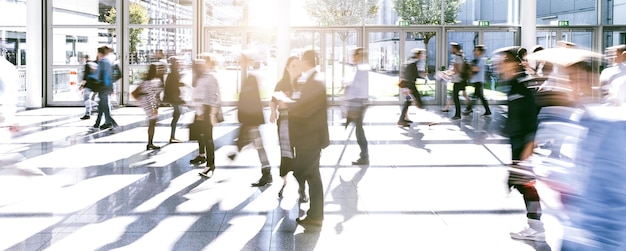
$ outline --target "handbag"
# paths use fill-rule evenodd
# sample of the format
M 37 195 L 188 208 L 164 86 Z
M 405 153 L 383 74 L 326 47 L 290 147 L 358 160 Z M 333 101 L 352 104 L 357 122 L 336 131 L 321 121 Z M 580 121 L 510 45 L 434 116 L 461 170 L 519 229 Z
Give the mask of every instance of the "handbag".
M 216 118 L 217 122 L 219 123 L 224 122 L 224 118 L 223 113 L 221 107 L 217 109 Z
M 189 125 L 189 140 L 199 140 L 201 135 L 205 133 L 205 131 L 208 127 L 205 120 L 195 120 L 190 124 Z

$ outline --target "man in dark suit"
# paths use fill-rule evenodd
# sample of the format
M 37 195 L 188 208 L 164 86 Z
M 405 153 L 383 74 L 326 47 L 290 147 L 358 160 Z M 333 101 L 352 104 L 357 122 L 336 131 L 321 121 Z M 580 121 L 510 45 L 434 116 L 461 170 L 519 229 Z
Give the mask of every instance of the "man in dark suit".
M 312 227 L 320 227 L 324 218 L 324 211 L 323 186 L 319 169 L 319 165 L 321 150 L 329 145 L 329 136 L 328 129 L 326 89 L 324 83 L 315 69 L 317 56 L 314 50 L 310 50 L 303 53 L 301 59 L 303 71 L 301 76 L 298 80 L 298 86 L 296 91 L 292 95 L 291 100 L 279 100 L 279 106 L 288 108 L 289 120 L 290 141 L 295 149 L 295 165 L 294 176 L 299 180 L 305 181 L 309 184 L 310 206 L 306 218 L 298 218 L 296 221 L 305 228 Z
M 406 99 L 404 101 L 403 108 L 401 112 L 400 117 L 397 124 L 403 126 L 408 126 L 412 121 L 407 118 L 408 109 L 412 102 L 414 101 L 410 100 L 415 98 L 415 103 L 418 108 L 421 108 L 423 104 L 418 89 L 417 91 L 416 82 L 418 78 L 426 79 L 426 76 L 424 60 L 424 49 L 414 49 L 413 52 L 414 54 L 411 59 L 412 61 L 406 65 L 403 75 L 402 80 L 406 86 L 405 87 L 409 90 L 410 94 L 411 99 Z

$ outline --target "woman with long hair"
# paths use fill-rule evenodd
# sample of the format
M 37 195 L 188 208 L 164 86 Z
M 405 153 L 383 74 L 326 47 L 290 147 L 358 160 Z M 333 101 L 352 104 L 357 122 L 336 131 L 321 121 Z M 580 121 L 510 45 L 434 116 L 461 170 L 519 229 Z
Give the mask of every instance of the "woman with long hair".
M 181 106 L 185 103 L 181 96 L 180 86 L 181 87 L 185 85 L 180 82 L 179 63 L 177 58 L 172 57 L 169 61 L 171 65 L 170 67 L 171 71 L 168 75 L 165 82 L 164 93 L 164 101 L 168 103 L 172 106 L 173 110 L 172 120 L 170 125 L 171 127 L 169 143 L 178 143 L 183 142 L 175 138 L 176 127 L 179 119 L 181 115 Z
M 270 102 L 270 123 L 277 123 L 281 154 L 281 161 L 279 169 L 279 173 L 283 180 L 283 185 L 278 195 L 278 196 L 282 198 L 283 191 L 287 183 L 287 175 L 289 172 L 294 170 L 294 150 L 291 145 L 289 135 L 288 114 L 287 109 L 280 109 L 277 103 L 276 95 L 283 95 L 290 98 L 296 90 L 295 84 L 297 79 L 301 74 L 300 61 L 298 57 L 292 56 L 287 60 L 282 77 L 276 85 L 275 90 L 275 96 L 272 97 L 272 102 Z M 307 202 L 308 199 L 305 193 L 305 181 L 298 180 L 299 186 L 298 193 L 299 191 L 300 202 Z
M 158 118 L 159 96 L 162 90 L 162 84 L 161 79 L 164 72 L 163 66 L 155 64 L 151 64 L 148 71 L 139 87 L 142 94 L 139 98 L 139 103 L 146 114 L 148 121 L 148 143 L 145 150 L 153 150 L 160 149 L 160 147 L 153 144 L 153 140 L 157 118 Z

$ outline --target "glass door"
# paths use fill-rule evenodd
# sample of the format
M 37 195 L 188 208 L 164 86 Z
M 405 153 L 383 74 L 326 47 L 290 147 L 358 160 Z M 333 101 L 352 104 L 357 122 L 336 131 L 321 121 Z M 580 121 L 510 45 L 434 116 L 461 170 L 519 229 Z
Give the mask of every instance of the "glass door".
M 422 100 L 427 104 L 434 104 L 439 99 L 437 93 L 439 89 L 434 77 L 437 69 L 438 61 L 437 30 L 423 29 L 410 29 L 371 29 L 367 30 L 365 38 L 368 40 L 364 42 L 368 52 L 369 64 L 371 68 L 370 75 L 370 93 L 375 103 L 382 104 L 397 104 L 400 99 L 398 84 L 404 72 L 404 66 L 412 60 L 414 50 L 418 49 L 425 50 L 425 68 L 428 75 L 428 80 L 419 80 L 416 84 L 418 90 L 422 96 Z

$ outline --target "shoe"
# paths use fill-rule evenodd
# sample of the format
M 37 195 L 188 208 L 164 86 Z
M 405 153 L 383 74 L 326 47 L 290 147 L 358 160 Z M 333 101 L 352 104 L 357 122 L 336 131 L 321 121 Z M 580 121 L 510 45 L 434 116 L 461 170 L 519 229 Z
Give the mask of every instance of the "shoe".
M 271 167 L 266 167 L 262 168 L 262 177 L 256 182 L 251 184 L 251 186 L 256 187 L 260 187 L 264 186 L 273 182 L 273 179 L 271 175 L 270 168 Z
M 154 144 L 149 144 L 146 146 L 146 150 L 157 150 L 161 148 L 161 147 L 153 145 Z
M 278 198 L 282 199 L 283 197 L 283 192 L 286 185 L 286 183 L 283 183 L 283 184 L 278 194 Z
M 523 230 L 517 233 L 513 232 L 510 233 L 511 238 L 521 240 L 546 241 L 545 240 L 545 232 L 541 232 L 536 230 L 529 227 L 528 227 Z
M 237 154 L 236 153 L 232 153 L 228 155 L 228 158 L 232 161 L 236 158 Z
M 94 124 L 92 127 L 92 128 L 97 129 L 101 128 L 100 127 L 99 125 Z
M 409 123 L 413 123 L 413 121 L 406 119 L 405 118 L 404 122 Z
M 102 131 L 103 130 L 108 129 L 113 127 L 113 125 L 111 124 L 104 124 L 99 127 Z
M 205 163 L 207 161 L 206 158 L 206 157 L 198 155 L 194 159 L 190 160 L 190 164 L 197 165 L 199 165 Z
M 352 162 L 352 165 L 369 165 L 369 161 L 368 159 L 360 158 L 357 160 Z
M 449 112 L 449 109 L 442 109 L 441 112 L 445 112 L 445 113 Z
M 296 219 L 296 222 L 300 225 L 306 228 L 309 227 L 321 227 L 323 222 L 323 220 L 317 220 L 311 219 L 308 217 L 307 217 L 303 219 L 299 218 Z
M 178 139 L 173 138 L 169 140 L 169 143 L 182 143 L 183 141 L 182 140 L 178 140 Z
M 467 116 L 468 115 L 469 115 L 474 111 L 472 110 L 465 110 L 465 112 L 464 110 L 462 114 Z
M 454 120 L 459 120 L 462 118 L 459 116 L 455 116 L 450 119 Z
M 214 165 L 207 165 L 207 167 L 205 167 L 203 171 L 198 174 L 206 178 L 210 178 L 212 177 L 214 173 L 215 167 Z
M 491 112 L 485 112 L 482 116 L 484 117 L 491 116 Z
M 90 115 L 85 115 L 80 118 L 82 120 L 86 120 L 90 119 Z
M 398 125 L 405 127 L 411 126 L 410 125 L 410 124 L 406 122 L 402 121 L 398 121 L 397 124 Z

